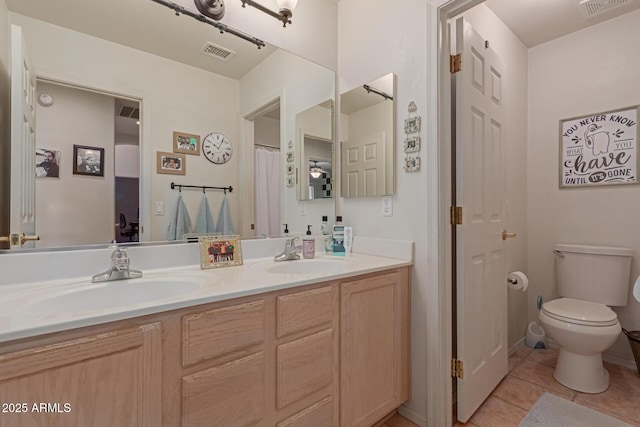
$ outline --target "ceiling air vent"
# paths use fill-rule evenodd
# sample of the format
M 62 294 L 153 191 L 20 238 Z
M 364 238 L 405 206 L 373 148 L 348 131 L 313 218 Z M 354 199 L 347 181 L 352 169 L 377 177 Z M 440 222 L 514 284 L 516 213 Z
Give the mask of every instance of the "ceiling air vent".
M 598 15 L 614 8 L 622 6 L 630 2 L 630 0 L 582 0 L 580 2 L 581 10 L 584 16 L 588 18 Z
M 200 52 L 203 54 L 214 57 L 225 62 L 229 61 L 236 53 L 236 52 L 230 50 L 210 42 L 206 42 Z
M 123 117 L 135 119 L 139 119 L 139 112 L 140 112 L 139 108 L 126 105 L 121 105 L 117 115 L 120 117 Z

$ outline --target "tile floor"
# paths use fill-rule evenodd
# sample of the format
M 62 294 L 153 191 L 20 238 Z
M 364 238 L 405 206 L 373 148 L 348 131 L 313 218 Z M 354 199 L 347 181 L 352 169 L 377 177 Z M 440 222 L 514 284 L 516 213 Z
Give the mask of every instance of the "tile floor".
M 395 414 L 395 415 L 379 426 L 380 427 L 419 427 L 419 426 L 398 414 Z
M 549 392 L 624 421 L 632 425 L 640 426 L 640 376 L 637 371 L 604 362 L 610 375 L 611 381 L 608 390 L 599 394 L 587 394 L 571 390 L 557 383 L 552 375 L 557 357 L 557 349 L 539 349 L 533 350 L 527 347 L 521 347 L 509 359 L 509 373 L 467 423 L 456 423 L 453 427 L 486 427 L 517 426 L 540 396 L 545 392 Z M 389 427 L 396 427 L 390 423 Z

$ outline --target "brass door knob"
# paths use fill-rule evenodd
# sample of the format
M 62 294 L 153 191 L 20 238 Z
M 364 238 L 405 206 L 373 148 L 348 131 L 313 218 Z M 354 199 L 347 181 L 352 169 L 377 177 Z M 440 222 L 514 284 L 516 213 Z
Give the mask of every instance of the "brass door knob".
M 502 240 L 513 239 L 514 239 L 517 237 L 516 233 L 512 232 L 508 232 L 507 230 L 502 230 L 501 237 L 502 235 Z
M 31 241 L 40 240 L 39 236 L 36 235 L 32 236 L 26 236 L 25 233 L 20 234 L 16 233 L 13 233 L 8 236 L 0 236 L 0 242 L 10 242 L 12 246 L 17 246 L 18 244 L 23 245 L 27 241 Z
M 35 235 L 31 236 L 26 236 L 23 232 L 20 236 L 20 245 L 25 245 L 23 244 L 27 241 L 36 241 L 40 240 L 39 236 Z

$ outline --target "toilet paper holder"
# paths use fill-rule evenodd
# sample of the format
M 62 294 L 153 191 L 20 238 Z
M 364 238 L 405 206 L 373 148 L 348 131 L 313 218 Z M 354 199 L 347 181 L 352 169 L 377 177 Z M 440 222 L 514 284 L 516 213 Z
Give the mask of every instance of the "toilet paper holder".
M 518 280 L 514 278 L 509 278 L 508 276 L 507 281 L 507 282 L 511 284 L 516 285 L 518 284 Z

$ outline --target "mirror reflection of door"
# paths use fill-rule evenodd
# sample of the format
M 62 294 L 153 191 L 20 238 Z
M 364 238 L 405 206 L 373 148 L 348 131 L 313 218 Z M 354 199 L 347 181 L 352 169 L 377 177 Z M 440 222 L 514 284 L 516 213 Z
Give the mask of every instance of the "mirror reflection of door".
M 46 94 L 54 101 L 49 105 L 38 103 L 36 131 L 38 136 L 36 152 L 41 154 L 54 153 L 58 176 L 36 176 L 36 231 L 40 237 L 37 247 L 68 246 L 82 244 L 107 243 L 111 241 L 136 241 L 140 236 L 136 233 L 127 233 L 137 228 L 139 200 L 139 119 L 134 111 L 139 111 L 138 101 L 123 100 L 112 95 L 48 81 L 38 80 L 37 95 Z M 125 216 L 126 224 L 121 221 L 120 212 Z M 92 165 L 91 172 L 86 171 L 87 165 Z
M 280 144 L 280 104 L 278 101 L 266 111 L 254 118 L 254 235 L 263 237 L 279 235 L 281 231 L 281 173 L 282 175 Z

